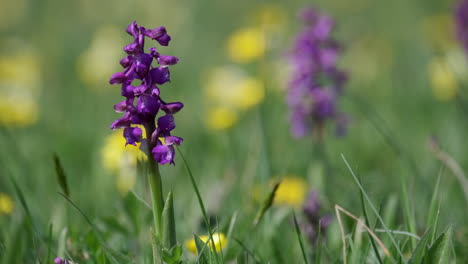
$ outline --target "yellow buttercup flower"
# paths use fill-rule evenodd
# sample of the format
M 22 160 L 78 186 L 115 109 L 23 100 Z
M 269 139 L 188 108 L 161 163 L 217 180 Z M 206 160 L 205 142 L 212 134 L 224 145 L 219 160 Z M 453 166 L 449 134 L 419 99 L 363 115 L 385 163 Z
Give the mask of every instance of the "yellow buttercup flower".
M 265 39 L 263 30 L 261 28 L 253 27 L 246 27 L 248 28 L 243 28 L 233 33 L 229 38 L 227 44 L 227 51 L 229 56 L 233 62 L 240 63 L 247 63 L 260 58 L 264 55 L 265 51 Z
M 393 58 L 394 56 L 394 51 L 391 42 L 387 39 L 377 36 L 366 36 L 354 42 L 347 50 L 343 57 L 343 63 L 349 65 L 355 65 L 358 67 L 350 67 L 350 73 L 354 79 L 372 82 L 376 80 L 379 76 L 388 72 L 392 69 L 394 62 Z
M 433 93 L 435 98 L 442 101 L 447 101 L 452 99 L 457 95 L 458 85 L 455 73 L 451 69 L 449 64 L 442 58 L 435 58 L 428 66 L 428 71 L 430 78 Z
M 263 84 L 260 80 L 252 78 L 247 79 L 243 80 L 238 84 L 238 91 L 241 96 L 235 97 L 233 98 L 236 106 L 237 106 L 241 109 L 248 109 L 260 103 L 264 98 L 264 89 Z
M 101 151 L 102 160 L 104 167 L 117 176 L 117 180 L 116 184 L 119 191 L 124 194 L 131 190 L 134 187 L 136 179 L 136 166 L 138 160 L 146 160 L 146 156 L 139 148 L 139 142 L 137 146 L 129 145 L 125 146 L 126 141 L 122 134 L 122 130 L 116 130 L 105 139 L 105 143 Z
M 13 28 L 23 22 L 24 24 L 24 20 L 23 20 L 28 13 L 31 3 L 26 0 L 20 0 L 16 1 L 2 1 L 0 11 L 0 29 L 5 31 L 9 29 Z
M 14 209 L 14 204 L 12 199 L 7 194 L 1 193 L 0 194 L 0 213 L 7 214 L 11 214 Z
M 118 65 L 108 62 L 111 61 L 120 61 L 122 52 L 121 47 L 123 44 L 120 31 L 116 26 L 110 25 L 99 27 L 95 33 L 89 48 L 81 54 L 77 62 L 77 69 L 79 77 L 87 84 L 91 87 L 98 88 L 105 88 L 110 86 L 102 85 L 108 82 L 110 76 L 114 73 L 119 70 Z
M 40 77 L 40 69 L 37 56 L 26 49 L 21 52 L 13 52 L 7 56 L 0 56 L 0 113 L 0 125 L 22 127 L 34 124 L 38 119 L 39 108 L 37 98 L 39 93 Z M 24 44 L 20 42 L 13 41 L 8 45 L 19 46 Z
M 208 114 L 206 120 L 208 128 L 215 130 L 222 130 L 227 129 L 231 127 L 237 122 L 238 118 L 238 116 L 236 112 L 228 108 L 219 106 L 220 107 L 214 107 L 208 110 Z
M 292 176 L 289 176 L 282 179 L 280 184 L 276 192 L 274 200 L 274 204 L 279 205 L 295 207 L 301 207 L 304 203 L 306 196 L 307 189 L 307 184 L 305 180 L 301 178 Z
M 281 31 L 286 23 L 286 15 L 283 8 L 281 6 L 273 4 L 268 4 L 270 5 L 265 5 L 256 10 L 253 17 L 253 24 L 257 25 L 262 28 L 267 32 L 276 31 Z
M 226 248 L 227 240 L 224 234 L 222 233 L 216 233 L 212 235 L 214 244 L 215 244 L 215 248 L 216 252 L 220 252 L 220 251 L 225 249 Z M 190 239 L 192 240 L 188 240 L 184 243 L 188 250 L 195 254 L 197 254 L 197 250 L 196 246 L 195 239 Z M 211 241 L 209 241 L 209 237 L 210 236 L 204 235 L 200 236 L 199 236 L 202 241 L 206 243 L 208 240 L 208 245 L 211 250 L 213 250 L 213 246 Z
M 421 26 L 424 35 L 430 44 L 436 49 L 444 51 L 449 50 L 453 48 L 457 45 L 457 41 L 455 39 L 455 35 L 454 28 L 455 28 L 453 15 L 448 13 L 443 13 L 431 16 L 430 16 L 422 21 Z
M 249 109 L 262 102 L 264 98 L 264 85 L 260 80 L 249 76 L 240 68 L 233 66 L 226 66 L 222 67 L 218 67 L 210 70 L 205 74 L 205 91 L 209 99 L 214 102 L 222 104 L 223 106 L 230 107 L 234 109 L 245 110 Z

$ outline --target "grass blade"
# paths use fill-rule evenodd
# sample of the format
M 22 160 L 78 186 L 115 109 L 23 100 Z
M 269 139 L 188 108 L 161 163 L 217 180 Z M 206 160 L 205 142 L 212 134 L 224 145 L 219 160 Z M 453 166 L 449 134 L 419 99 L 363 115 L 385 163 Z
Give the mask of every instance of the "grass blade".
M 34 235 L 31 235 L 32 239 L 33 246 L 35 250 L 34 252 L 39 263 L 41 263 L 39 256 L 39 250 L 37 247 L 37 243 L 36 238 L 43 241 L 42 237 L 34 224 L 31 212 L 26 202 L 25 196 L 12 176 L 10 179 L 14 187 L 14 189 L 19 200 L 26 213 L 26 222 L 29 229 L 32 233 Z
M 162 239 L 163 247 L 170 249 L 174 246 L 176 245 L 176 231 L 174 215 L 173 197 L 172 192 L 169 192 L 166 200 L 162 214 Z
M 60 160 L 57 154 L 55 152 L 53 158 L 54 159 L 55 169 L 59 185 L 66 196 L 69 197 L 70 195 L 67 179 L 66 175 Z
M 197 263 L 203 264 L 206 263 L 210 263 L 211 257 L 210 250 L 207 250 L 209 241 L 208 241 L 205 243 L 198 235 L 194 234 L 194 238 L 197 251 L 198 254 Z
M 266 212 L 272 205 L 277 191 L 281 183 L 282 182 L 277 182 L 274 186 L 272 190 L 269 194 L 267 198 L 264 202 L 262 207 L 258 212 L 255 218 L 254 222 L 254 226 L 257 226 L 258 224 L 261 220 Z
M 408 262 L 408 264 L 418 264 L 422 263 L 423 260 L 427 250 L 431 236 L 431 231 L 432 227 L 429 227 L 426 231 L 414 250 Z
M 434 243 L 435 238 L 437 231 L 438 221 L 440 206 L 440 202 L 438 198 L 440 182 L 441 177 L 444 168 L 441 168 L 439 172 L 437 180 L 434 188 L 427 218 L 427 225 L 425 226 L 433 226 L 430 243 Z
M 50 258 L 53 239 L 52 236 L 53 226 L 52 222 L 49 226 L 48 238 L 47 245 L 47 254 L 46 258 L 45 263 L 51 263 Z
M 397 251 L 398 255 L 402 258 L 404 259 L 403 252 L 402 254 L 401 250 L 396 242 L 396 241 L 389 230 L 389 229 L 384 222 L 377 210 L 368 196 L 365 191 L 357 177 L 347 161 L 343 154 L 341 154 L 341 156 L 347 167 L 354 179 L 356 183 L 362 192 L 362 193 L 366 199 L 374 213 L 375 213 L 377 217 L 381 223 L 383 228 L 386 230 L 386 234 L 390 237 L 392 243 Z
M 459 182 L 465 196 L 465 199 L 468 207 L 468 179 L 459 163 L 450 155 L 446 152 L 442 150 L 436 140 L 431 140 L 430 145 L 431 150 L 435 155 L 438 160 L 439 160 L 449 169 Z
M 66 241 L 68 229 L 65 227 L 60 233 L 58 241 L 58 244 L 56 256 L 61 258 L 65 258 L 66 254 L 65 255 L 66 249 Z
M 211 241 L 212 247 L 214 250 L 216 248 L 215 243 L 213 237 L 213 233 L 206 211 L 201 195 L 191 170 L 184 156 L 180 150 L 176 147 L 178 152 L 182 159 L 187 172 L 190 178 L 193 187 L 197 197 L 202 213 L 203 217 L 209 233 L 209 240 Z M 216 259 L 218 263 L 218 255 L 215 250 Z
M 364 200 L 364 196 L 362 190 L 360 190 L 360 196 L 361 204 L 366 225 L 370 227 L 370 223 L 367 212 L 366 207 Z M 382 264 L 384 264 L 383 263 L 376 245 L 374 240 L 370 234 L 368 234 L 373 249 L 379 263 Z
M 98 229 L 95 225 L 89 218 L 71 199 L 65 195 L 61 193 L 59 193 L 66 201 L 72 205 L 72 207 L 76 209 L 85 220 L 91 227 L 94 232 L 99 243 L 104 250 L 104 251 L 113 263 L 132 263 L 132 261 L 126 256 L 118 252 L 117 252 L 106 245 L 103 238 L 102 239 L 102 235 Z
M 237 242 L 247 254 L 247 256 L 251 256 L 254 259 L 255 263 L 263 263 L 263 261 L 258 257 L 250 250 L 249 250 L 243 242 L 238 239 L 234 237 L 233 236 L 233 240 Z M 246 263 L 248 263 L 247 261 Z
M 452 231 L 452 227 L 451 226 L 442 234 L 441 234 L 431 246 L 425 259 L 428 260 L 427 263 L 434 264 L 439 264 L 450 263 L 449 258 L 450 260 L 450 255 L 449 255 L 451 240 Z
M 401 175 L 401 180 L 402 198 L 402 202 L 404 210 L 404 216 L 406 228 L 408 229 L 410 233 L 416 233 L 416 228 L 414 212 L 411 205 L 409 200 L 408 191 L 405 179 L 404 178 L 402 173 Z M 416 241 L 414 240 L 410 240 L 411 246 L 411 250 L 414 250 L 416 246 Z
M 301 232 L 299 227 L 295 213 L 293 211 L 293 218 L 298 241 L 300 245 L 301 250 L 304 261 L 304 263 L 308 264 L 307 256 L 304 247 Z
M 238 213 L 236 210 L 231 218 L 231 219 L 228 230 L 226 237 L 226 249 L 229 250 L 230 241 L 234 230 L 235 225 L 237 221 L 237 217 Z
M 319 220 L 318 227 L 317 242 L 316 246 L 315 259 L 315 264 L 319 264 L 321 261 L 321 250 L 322 245 L 321 232 L 321 224 L 322 224 L 321 220 Z

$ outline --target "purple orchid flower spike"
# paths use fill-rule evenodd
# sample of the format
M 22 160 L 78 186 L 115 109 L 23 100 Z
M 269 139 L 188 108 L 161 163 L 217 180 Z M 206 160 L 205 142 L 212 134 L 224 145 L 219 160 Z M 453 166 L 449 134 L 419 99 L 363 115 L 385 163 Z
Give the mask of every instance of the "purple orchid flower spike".
M 339 44 L 331 38 L 334 26 L 334 22 L 330 16 L 322 14 L 311 8 L 306 8 L 300 11 L 299 17 L 306 27 L 297 35 L 293 48 L 289 54 L 289 58 L 293 71 L 289 85 L 287 101 L 290 109 L 291 131 L 294 137 L 303 137 L 312 132 L 320 137 L 323 131 L 325 124 L 328 120 L 333 120 L 342 135 L 346 130 L 343 126 L 347 124 L 344 120 L 344 115 L 338 111 L 337 102 L 338 97 L 342 94 L 342 89 L 347 79 L 346 74 L 338 69 L 337 64 L 340 54 L 341 49 Z
M 175 123 L 173 115 L 180 111 L 184 105 L 180 102 L 166 103 L 161 97 L 160 86 L 170 81 L 170 74 L 169 67 L 178 63 L 179 59 L 173 56 L 161 54 L 152 46 L 147 54 L 144 47 L 146 36 L 156 41 L 163 46 L 167 46 L 172 38 L 168 35 L 165 27 L 158 27 L 154 29 L 147 29 L 138 25 L 135 20 L 127 27 L 126 32 L 133 38 L 133 42 L 125 46 L 124 51 L 128 54 L 119 61 L 124 70 L 116 73 L 111 76 L 109 83 L 113 85 L 121 85 L 121 95 L 126 99 L 114 105 L 115 112 L 123 113 L 122 117 L 114 121 L 111 125 L 111 129 L 123 129 L 123 135 L 126 140 L 126 145 L 136 145 L 144 140 L 143 130 L 135 125 L 142 125 L 145 129 L 147 141 L 147 150 L 144 150 L 149 157 L 153 157 L 159 164 L 174 164 L 175 151 L 174 146 L 182 144 L 183 138 L 170 135 L 175 128 Z M 164 115 L 157 119 L 159 110 L 163 110 Z M 154 61 L 159 65 L 153 65 Z
M 465 53 L 468 53 L 468 1 L 466 0 L 460 0 L 456 6 L 455 13 L 455 21 L 457 38 L 462 45 L 465 50 Z
M 307 197 L 307 199 L 304 205 L 303 210 L 306 220 L 302 225 L 306 234 L 311 242 L 315 244 L 319 238 L 318 236 L 319 232 L 318 232 L 320 227 L 320 232 L 323 237 L 332 221 L 332 215 L 321 215 L 321 204 L 319 200 L 318 192 L 314 191 L 310 191 Z

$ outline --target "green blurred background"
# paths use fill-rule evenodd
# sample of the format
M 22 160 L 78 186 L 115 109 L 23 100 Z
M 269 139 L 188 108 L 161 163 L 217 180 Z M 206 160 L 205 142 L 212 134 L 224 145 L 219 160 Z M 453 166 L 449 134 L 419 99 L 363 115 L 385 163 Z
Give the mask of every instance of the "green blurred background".
M 180 57 L 179 64 L 171 68 L 171 83 L 162 86 L 162 95 L 169 101 L 183 101 L 186 107 L 176 116 L 175 134 L 184 138 L 181 148 L 196 177 L 210 213 L 227 222 L 234 211 L 253 211 L 256 207 L 256 190 L 266 194 L 271 178 L 289 176 L 307 179 L 307 189 L 319 189 L 326 210 L 331 211 L 335 203 L 359 213 L 360 204 L 358 192 L 340 157 L 341 152 L 358 169 L 366 189 L 378 205 L 400 196 L 402 178 L 406 182 L 416 215 L 418 232 L 422 232 L 436 179 L 442 166 L 428 147 L 429 138 L 436 135 L 443 148 L 465 168 L 468 164 L 466 138 L 468 115 L 460 109 L 455 96 L 466 81 L 467 71 L 466 58 L 454 37 L 452 12 L 456 1 L 417 0 L 375 1 L 371 0 L 309 1 L 115 1 L 1 0 L 0 21 L 1 38 L 0 57 L 0 193 L 12 198 L 13 208 L 0 214 L 0 233 L 7 237 L 9 227 L 21 221 L 24 214 L 13 190 L 10 177 L 18 183 L 39 226 L 46 231 L 48 223 L 53 222 L 55 231 L 66 225 L 77 232 L 89 230 L 81 217 L 73 212 L 64 213 L 68 206 L 58 192 L 52 156 L 58 154 L 68 175 L 72 199 L 93 219 L 111 218 L 121 211 L 129 186 L 144 193 L 144 180 L 135 180 L 133 164 L 105 166 L 120 159 L 106 158 L 104 149 L 110 141 L 110 123 L 120 116 L 111 107 L 121 100 L 119 87 L 108 85 L 109 75 L 120 70 L 118 60 L 125 55 L 121 48 L 131 40 L 124 30 L 133 19 L 148 28 L 164 25 L 173 39 L 169 46 L 158 50 L 163 53 Z M 351 117 L 346 137 L 335 137 L 330 127 L 324 143 L 328 166 L 319 158 L 312 138 L 295 139 L 290 136 L 285 94 L 289 71 L 287 53 L 301 25 L 296 18 L 297 9 L 311 5 L 333 16 L 337 24 L 335 37 L 343 44 L 343 57 L 340 63 L 350 79 L 339 107 Z M 199 230 L 200 212 L 181 161 L 177 156 L 175 166 L 162 166 L 164 189 L 174 191 L 179 240 L 183 241 Z M 459 182 L 447 169 L 441 179 L 441 223 L 455 225 L 455 238 L 462 249 L 467 247 L 466 204 Z M 233 45 L 248 53 L 257 42 L 238 37 L 239 44 L 231 43 L 242 30 L 261 30 L 264 51 L 258 56 L 239 58 L 229 47 Z M 232 91 L 237 83 L 249 78 L 258 82 L 260 91 L 246 89 L 240 94 Z M 395 226 L 401 224 L 401 208 L 396 210 Z

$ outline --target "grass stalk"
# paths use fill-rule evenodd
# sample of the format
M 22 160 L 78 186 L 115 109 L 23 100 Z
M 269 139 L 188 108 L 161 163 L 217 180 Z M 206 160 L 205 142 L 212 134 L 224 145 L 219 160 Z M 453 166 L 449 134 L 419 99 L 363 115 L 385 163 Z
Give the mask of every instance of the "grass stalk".
M 298 241 L 300 246 L 302 255 L 304 262 L 304 263 L 308 264 L 308 261 L 306 253 L 304 247 L 302 236 L 297 220 L 294 210 L 293 213 L 293 217 L 295 229 L 297 236 Z
M 381 223 L 383 228 L 385 229 L 387 234 L 392 242 L 396 250 L 401 258 L 404 259 L 403 252 L 402 254 L 401 250 L 396 242 L 396 241 L 390 232 L 389 229 L 384 222 L 382 218 L 366 193 L 360 182 L 352 169 L 343 154 L 341 154 L 341 156 L 347 167 L 354 179 L 356 183 L 362 192 L 365 198 Z

